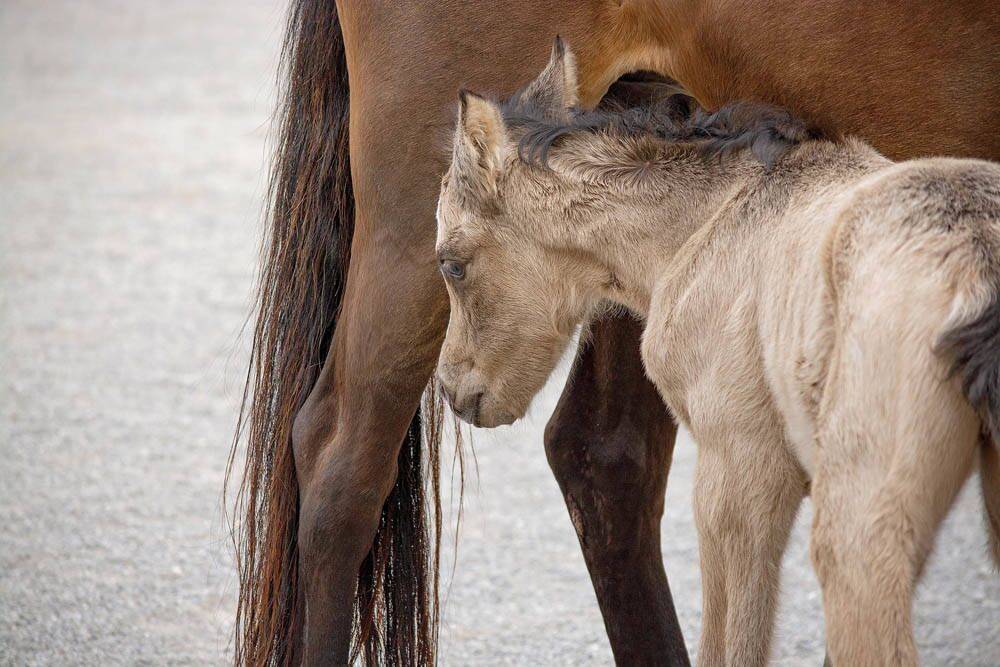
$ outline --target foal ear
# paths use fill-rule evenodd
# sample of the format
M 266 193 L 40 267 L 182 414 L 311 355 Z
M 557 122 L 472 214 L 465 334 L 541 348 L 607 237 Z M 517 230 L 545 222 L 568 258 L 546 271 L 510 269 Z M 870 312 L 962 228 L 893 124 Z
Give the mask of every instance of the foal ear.
M 460 100 L 459 120 L 454 140 L 453 157 L 457 174 L 464 185 L 472 188 L 476 193 L 487 196 L 496 194 L 496 184 L 503 167 L 505 154 L 508 149 L 506 128 L 499 107 L 491 101 L 463 89 L 459 94 Z
M 530 83 L 525 88 L 521 94 L 521 100 L 530 103 L 553 120 L 565 120 L 568 116 L 568 111 L 578 103 L 578 90 L 577 71 L 575 58 L 568 46 L 558 35 L 554 42 L 548 64 L 542 72 Z

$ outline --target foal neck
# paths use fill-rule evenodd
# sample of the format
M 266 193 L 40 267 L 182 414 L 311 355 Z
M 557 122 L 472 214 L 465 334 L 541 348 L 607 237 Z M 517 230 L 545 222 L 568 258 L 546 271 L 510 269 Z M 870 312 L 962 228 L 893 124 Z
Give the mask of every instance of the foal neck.
M 569 219 L 563 228 L 561 241 L 570 249 L 580 251 L 602 269 L 607 278 L 597 287 L 601 298 L 620 303 L 644 317 L 648 312 L 653 289 L 666 267 L 694 233 L 714 219 L 730 198 L 745 188 L 752 178 L 765 169 L 749 155 L 741 153 L 722 160 L 714 159 L 707 160 L 695 155 L 656 161 L 651 165 L 638 167 L 651 170 L 637 181 L 633 174 L 624 174 L 619 181 L 603 180 L 599 185 L 583 184 L 577 193 L 580 202 L 587 202 L 593 212 L 589 219 Z M 600 207 L 594 211 L 595 186 L 600 188 Z

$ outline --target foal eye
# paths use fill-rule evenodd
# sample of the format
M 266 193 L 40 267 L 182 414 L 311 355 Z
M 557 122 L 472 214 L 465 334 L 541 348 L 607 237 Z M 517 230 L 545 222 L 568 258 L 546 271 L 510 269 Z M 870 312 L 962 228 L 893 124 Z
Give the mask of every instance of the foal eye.
M 441 263 L 441 270 L 446 276 L 456 280 L 461 280 L 465 275 L 465 269 L 464 264 L 453 260 L 443 260 Z

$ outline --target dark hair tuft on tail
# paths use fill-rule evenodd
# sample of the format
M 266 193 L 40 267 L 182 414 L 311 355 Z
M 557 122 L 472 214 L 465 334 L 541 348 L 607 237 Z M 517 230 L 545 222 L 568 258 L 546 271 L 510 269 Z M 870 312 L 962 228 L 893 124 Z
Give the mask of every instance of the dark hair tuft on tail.
M 990 303 L 979 316 L 947 333 L 942 340 L 943 346 L 951 351 L 954 356 L 953 372 L 961 377 L 963 389 L 970 403 L 981 415 L 995 442 L 1000 442 L 1000 285 L 998 285 Z
M 980 478 L 988 538 L 988 549 L 996 567 L 1000 569 L 1000 280 L 995 285 L 990 303 L 976 318 L 948 332 L 942 339 L 942 346 L 954 355 L 953 373 L 958 374 L 962 381 L 963 390 L 972 407 L 979 413 L 983 421 L 980 451 Z

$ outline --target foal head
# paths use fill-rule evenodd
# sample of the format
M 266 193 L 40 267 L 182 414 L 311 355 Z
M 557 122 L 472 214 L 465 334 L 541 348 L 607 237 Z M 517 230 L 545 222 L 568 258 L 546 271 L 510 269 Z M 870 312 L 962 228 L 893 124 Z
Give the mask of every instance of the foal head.
M 587 265 L 570 254 L 542 243 L 544 228 L 563 224 L 562 198 L 558 182 L 519 160 L 517 143 L 499 106 L 472 93 L 462 92 L 450 167 L 443 179 L 438 205 L 437 256 L 451 302 L 450 319 L 438 366 L 439 381 L 457 414 L 469 423 L 490 427 L 510 423 L 524 414 L 534 394 L 542 387 L 568 343 L 575 328 L 598 297 L 578 287 L 591 283 Z M 550 62 L 543 72 L 508 103 L 534 116 L 564 122 L 577 99 L 573 57 L 557 39 Z
M 622 222 L 658 218 L 681 220 L 703 197 L 719 172 L 703 158 L 748 148 L 765 164 L 805 137 L 806 129 L 781 110 L 755 105 L 735 105 L 711 114 L 691 109 L 684 97 L 665 97 L 657 104 L 613 113 L 576 111 L 576 81 L 573 57 L 557 38 L 549 64 L 537 78 L 501 106 L 463 91 L 449 170 L 443 178 L 437 213 L 437 256 L 451 301 L 450 319 L 438 366 L 438 379 L 458 416 L 481 427 L 506 424 L 520 418 L 555 366 L 575 330 L 605 297 L 617 298 L 626 276 L 652 271 L 653 267 L 610 261 L 601 248 L 637 244 L 639 224 Z M 654 233 L 660 241 L 675 232 L 660 226 Z

